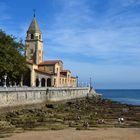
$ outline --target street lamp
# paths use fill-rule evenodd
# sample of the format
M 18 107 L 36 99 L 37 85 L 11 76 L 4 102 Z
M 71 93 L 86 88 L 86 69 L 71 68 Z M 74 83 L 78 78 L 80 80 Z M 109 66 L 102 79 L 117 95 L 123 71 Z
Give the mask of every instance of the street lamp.
M 2 77 L 4 77 L 4 86 L 6 89 L 7 86 L 6 85 L 7 75 L 6 74 Z
M 77 88 L 78 86 L 78 76 L 76 76 L 77 82 Z
M 92 78 L 90 76 L 90 89 L 92 89 Z

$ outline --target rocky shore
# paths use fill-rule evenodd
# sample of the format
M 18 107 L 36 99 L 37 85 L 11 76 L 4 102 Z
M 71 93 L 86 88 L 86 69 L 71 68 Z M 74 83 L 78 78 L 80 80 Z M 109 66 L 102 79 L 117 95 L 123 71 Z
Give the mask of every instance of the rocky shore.
M 72 128 L 76 130 L 94 130 L 97 128 L 140 128 L 140 106 L 134 106 L 125 104 L 121 104 L 117 102 L 112 102 L 114 101 L 98 98 L 86 98 L 82 99 L 78 99 L 69 101 L 53 103 L 48 103 L 36 106 L 37 107 L 28 107 L 28 109 L 14 110 L 16 111 L 6 112 L 0 113 L 0 137 L 4 137 L 9 136 L 16 132 L 23 132 L 27 130 L 43 131 L 46 130 L 59 130 L 67 128 Z M 122 118 L 125 120 L 119 123 L 118 118 Z

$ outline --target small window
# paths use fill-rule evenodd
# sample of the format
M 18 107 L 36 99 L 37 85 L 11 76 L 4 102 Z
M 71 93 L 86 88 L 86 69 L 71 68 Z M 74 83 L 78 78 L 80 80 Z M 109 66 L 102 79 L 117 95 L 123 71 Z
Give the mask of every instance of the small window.
M 31 39 L 34 39 L 34 34 L 31 34 Z
M 41 39 L 41 35 L 39 35 L 39 39 Z

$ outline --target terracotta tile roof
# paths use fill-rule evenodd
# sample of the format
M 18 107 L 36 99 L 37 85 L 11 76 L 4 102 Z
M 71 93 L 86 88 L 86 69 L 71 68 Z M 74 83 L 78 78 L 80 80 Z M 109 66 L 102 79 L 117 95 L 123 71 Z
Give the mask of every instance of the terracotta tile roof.
M 60 75 L 67 76 L 67 72 L 72 72 L 69 70 L 61 70 Z
M 78 78 L 72 76 L 71 78 L 76 79 Z
M 60 72 L 60 75 L 67 76 L 67 72 Z
M 44 61 L 39 64 L 40 66 L 43 65 L 55 65 L 55 64 L 60 62 L 63 63 L 61 60 L 46 60 L 48 61 Z
M 35 71 L 40 73 L 48 75 L 52 75 L 54 73 L 50 73 L 42 70 L 36 69 L 35 70 Z
M 62 73 L 72 72 L 70 70 L 61 70 Z
M 60 74 L 60 77 L 66 77 L 66 75 Z

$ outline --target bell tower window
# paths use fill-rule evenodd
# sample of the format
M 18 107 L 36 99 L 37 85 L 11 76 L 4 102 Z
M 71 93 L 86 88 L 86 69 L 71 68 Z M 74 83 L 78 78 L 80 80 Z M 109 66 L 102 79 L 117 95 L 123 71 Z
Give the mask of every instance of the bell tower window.
M 31 39 L 34 39 L 34 34 L 31 34 Z
M 39 35 L 39 39 L 41 39 L 41 35 Z

